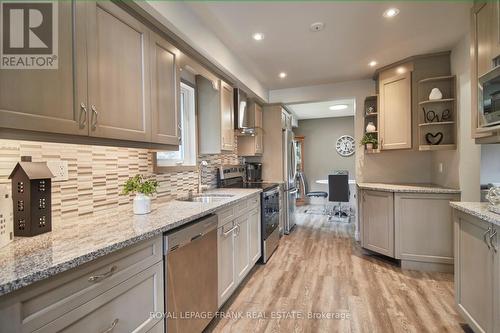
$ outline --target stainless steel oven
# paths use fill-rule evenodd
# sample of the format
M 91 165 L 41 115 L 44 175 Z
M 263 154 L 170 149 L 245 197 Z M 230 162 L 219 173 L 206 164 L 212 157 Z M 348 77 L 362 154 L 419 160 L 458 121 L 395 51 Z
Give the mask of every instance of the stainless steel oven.
M 480 77 L 478 81 L 478 98 L 479 122 L 479 126 L 485 128 L 500 125 L 500 66 L 498 66 Z

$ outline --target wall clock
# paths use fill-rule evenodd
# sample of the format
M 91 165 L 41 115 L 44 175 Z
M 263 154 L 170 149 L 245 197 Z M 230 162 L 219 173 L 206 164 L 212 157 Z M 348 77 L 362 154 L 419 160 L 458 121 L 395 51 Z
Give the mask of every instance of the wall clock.
M 336 149 L 339 155 L 343 156 L 344 157 L 351 156 L 355 151 L 355 141 L 353 137 L 349 135 L 343 135 L 337 139 L 336 145 Z

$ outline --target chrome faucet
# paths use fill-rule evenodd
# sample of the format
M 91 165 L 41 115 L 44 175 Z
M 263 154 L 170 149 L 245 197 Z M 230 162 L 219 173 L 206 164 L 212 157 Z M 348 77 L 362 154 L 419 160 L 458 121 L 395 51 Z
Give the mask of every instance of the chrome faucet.
M 203 160 L 199 163 L 198 184 L 198 194 L 201 194 L 203 191 L 202 179 L 203 171 L 203 167 L 207 167 L 208 165 L 207 161 Z

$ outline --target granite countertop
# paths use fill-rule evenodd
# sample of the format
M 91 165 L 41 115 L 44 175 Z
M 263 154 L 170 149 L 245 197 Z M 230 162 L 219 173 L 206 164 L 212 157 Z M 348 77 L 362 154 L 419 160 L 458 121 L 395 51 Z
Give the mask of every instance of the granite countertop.
M 411 193 L 425 193 L 448 194 L 459 194 L 462 192 L 458 189 L 447 188 L 433 184 L 402 184 L 380 183 L 357 183 L 358 187 L 362 189 L 382 191 L 390 192 Z
M 451 207 L 468 214 L 476 217 L 480 219 L 494 224 L 500 226 L 500 215 L 490 211 L 487 206 L 491 205 L 487 202 L 450 202 Z
M 159 235 L 196 219 L 200 218 L 262 191 L 259 189 L 218 189 L 205 192 L 213 194 L 232 194 L 232 197 L 211 203 L 205 203 L 176 201 L 154 202 L 152 213 L 145 215 L 133 215 L 131 204 L 115 210 L 111 210 L 97 215 L 83 216 L 67 219 L 53 219 L 53 228 L 52 232 L 29 238 L 18 237 L 10 244 L 0 249 L 0 296 L 11 292 L 54 275 L 79 266 L 113 252 Z

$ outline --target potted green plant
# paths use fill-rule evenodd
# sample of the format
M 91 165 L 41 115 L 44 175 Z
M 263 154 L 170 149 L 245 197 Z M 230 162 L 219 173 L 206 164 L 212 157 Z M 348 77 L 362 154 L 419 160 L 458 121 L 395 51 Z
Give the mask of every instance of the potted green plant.
M 377 149 L 378 141 L 376 137 L 373 133 L 365 133 L 360 143 L 360 144 L 365 146 L 367 150 Z
M 123 186 L 122 194 L 127 195 L 131 193 L 135 193 L 136 194 L 133 200 L 133 210 L 134 214 L 147 214 L 151 212 L 151 195 L 156 192 L 158 185 L 158 181 L 151 179 L 147 179 L 141 175 L 137 175 L 128 179 Z

